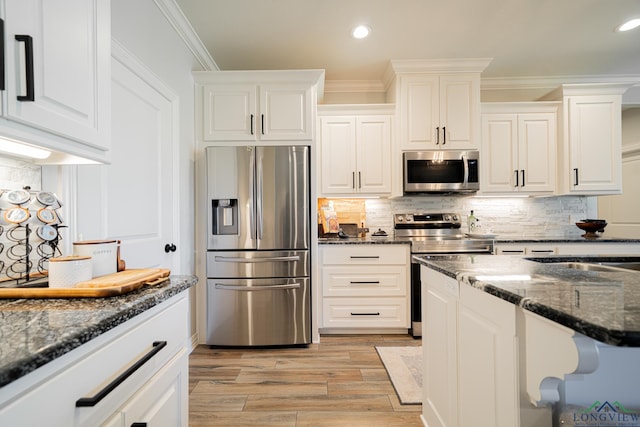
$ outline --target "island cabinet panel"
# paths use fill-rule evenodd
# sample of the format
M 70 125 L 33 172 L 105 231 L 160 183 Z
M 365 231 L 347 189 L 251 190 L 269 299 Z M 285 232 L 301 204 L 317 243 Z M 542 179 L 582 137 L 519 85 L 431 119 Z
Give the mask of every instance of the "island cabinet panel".
M 455 279 L 442 275 L 431 269 L 421 268 L 421 282 L 427 286 L 421 294 L 423 311 L 424 341 L 428 340 L 428 345 L 423 345 L 423 416 L 429 427 L 458 426 L 458 384 L 457 359 L 458 345 L 457 338 L 458 316 L 458 284 Z
M 161 426 L 188 426 L 188 360 L 187 347 L 189 334 L 188 325 L 188 301 L 186 293 L 182 293 L 110 330 L 42 367 L 0 389 L 0 424 L 9 426 L 36 425 L 56 427 L 91 426 L 105 425 L 112 426 L 128 426 L 143 422 Z M 93 403 L 89 400 L 98 396 L 111 382 L 125 374 L 136 362 L 142 362 L 139 367 L 101 399 Z M 55 322 L 56 318 L 49 318 L 50 322 Z M 153 424 L 155 419 L 163 421 Z
M 375 329 L 406 333 L 410 322 L 409 299 L 409 245 L 351 244 L 349 245 L 322 245 L 320 249 L 321 267 L 321 328 L 324 333 L 343 333 L 347 330 L 355 332 L 366 332 Z
M 460 299 L 458 325 L 459 342 L 458 355 L 458 389 L 459 426 L 478 426 L 478 419 L 487 425 L 511 427 L 519 424 L 519 398 L 518 381 L 517 342 L 515 324 L 516 306 L 470 286 L 463 285 L 460 290 Z

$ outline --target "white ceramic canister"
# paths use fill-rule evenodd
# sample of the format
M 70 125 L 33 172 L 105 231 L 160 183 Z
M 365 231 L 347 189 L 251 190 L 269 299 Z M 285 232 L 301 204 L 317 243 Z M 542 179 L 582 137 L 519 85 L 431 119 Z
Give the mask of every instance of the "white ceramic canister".
M 92 259 L 92 277 L 96 277 L 117 272 L 118 262 L 118 240 L 87 240 L 73 243 L 73 255 L 90 256 Z
M 49 266 L 48 279 L 50 288 L 71 288 L 80 282 L 92 279 L 92 259 L 88 256 L 68 256 L 53 258 L 49 259 Z

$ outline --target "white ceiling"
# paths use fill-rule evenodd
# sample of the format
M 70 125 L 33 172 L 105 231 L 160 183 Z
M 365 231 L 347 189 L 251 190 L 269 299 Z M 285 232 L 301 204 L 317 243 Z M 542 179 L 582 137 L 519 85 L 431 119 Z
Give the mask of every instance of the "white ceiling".
M 640 0 L 176 0 L 221 70 L 294 69 L 325 69 L 326 80 L 356 80 L 381 81 L 390 59 L 494 58 L 481 76 L 497 78 L 556 76 L 640 76 L 640 28 L 624 33 L 614 33 L 615 27 L 630 17 L 640 17 Z M 364 40 L 352 39 L 350 29 L 361 22 L 373 28 L 370 37 Z

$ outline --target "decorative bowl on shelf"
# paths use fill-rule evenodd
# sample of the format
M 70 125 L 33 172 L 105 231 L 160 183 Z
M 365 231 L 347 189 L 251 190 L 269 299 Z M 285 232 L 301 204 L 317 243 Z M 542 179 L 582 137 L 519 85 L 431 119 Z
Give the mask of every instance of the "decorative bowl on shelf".
M 593 219 L 587 219 L 580 222 L 576 222 L 576 226 L 586 232 L 581 237 L 589 238 L 593 238 L 598 237 L 597 232 L 604 232 L 604 228 L 607 226 L 607 222 L 605 220 Z

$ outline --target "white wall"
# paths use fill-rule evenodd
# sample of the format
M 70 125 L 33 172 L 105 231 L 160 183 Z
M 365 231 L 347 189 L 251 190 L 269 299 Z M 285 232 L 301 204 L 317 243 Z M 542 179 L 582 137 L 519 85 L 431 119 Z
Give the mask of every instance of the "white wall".
M 633 108 L 622 111 L 622 149 L 623 153 L 622 166 L 622 181 L 623 193 L 619 195 L 598 197 L 598 208 L 599 216 L 605 219 L 609 222 L 607 229 L 613 233 L 630 238 L 640 238 L 640 188 L 637 183 L 640 178 L 640 108 Z

